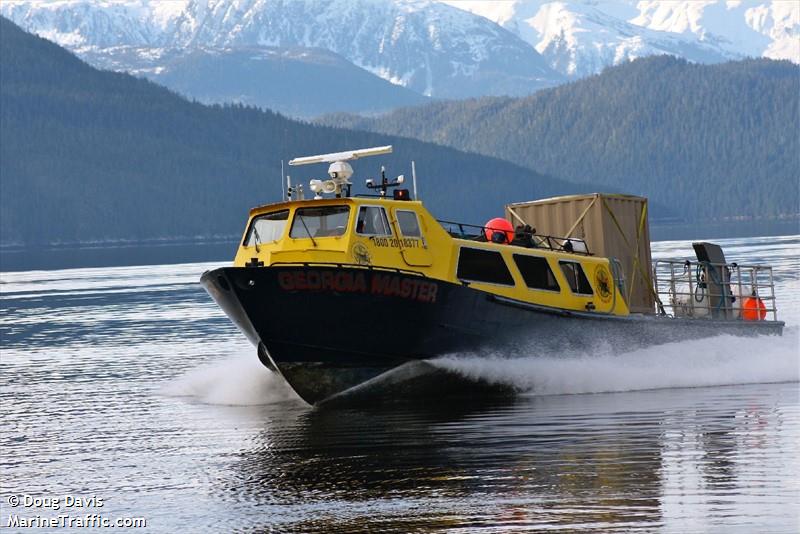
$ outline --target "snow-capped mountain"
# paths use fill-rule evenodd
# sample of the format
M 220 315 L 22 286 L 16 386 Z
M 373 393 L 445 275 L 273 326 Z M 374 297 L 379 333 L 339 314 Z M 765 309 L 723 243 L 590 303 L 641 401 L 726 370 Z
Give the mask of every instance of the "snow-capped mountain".
M 674 33 L 693 34 L 702 42 L 707 42 L 722 49 L 752 57 L 766 57 L 774 59 L 787 59 L 800 64 L 800 0 L 746 1 L 728 1 L 724 2 L 684 0 L 680 1 L 642 1 L 637 4 L 639 14 L 629 22 L 650 29 Z
M 468 0 L 443 0 L 448 4 L 484 16 L 515 33 L 532 45 L 547 59 L 551 67 L 574 79 L 598 72 L 607 66 L 650 55 L 669 54 L 700 62 L 711 62 L 761 56 L 800 62 L 800 0 L 656 0 L 648 1 L 626 0 L 520 0 L 498 1 Z
M 211 72 L 187 72 L 187 62 L 173 59 L 194 50 L 208 59 L 218 50 L 222 63 L 228 57 L 238 68 L 222 68 L 231 77 L 242 77 L 241 101 L 256 102 L 257 84 L 245 79 L 254 64 L 259 71 L 259 80 L 269 80 L 271 62 L 246 62 L 236 50 L 257 47 L 307 49 L 312 57 L 325 48 L 384 80 L 428 96 L 451 98 L 486 95 L 521 95 L 601 71 L 605 67 L 648 55 L 669 54 L 702 63 L 763 56 L 800 62 L 800 0 L 233 0 L 2 0 L 0 12 L 24 28 L 67 47 L 96 66 L 139 73 L 198 99 L 220 101 L 236 93 L 234 78 L 224 94 L 211 94 L 204 84 Z M 212 64 L 205 60 L 190 63 L 195 69 Z M 341 65 L 340 76 L 350 76 L 354 71 Z M 363 76 L 352 76 L 351 84 L 362 84 Z
M 88 56 L 97 57 L 103 49 L 120 46 L 179 48 L 183 47 L 230 48 L 253 46 L 322 48 L 330 50 L 382 78 L 429 96 L 454 98 L 487 94 L 528 94 L 540 88 L 560 83 L 564 78 L 551 69 L 540 55 L 519 37 L 485 18 L 430 0 L 184 0 L 176 2 L 141 0 L 102 1 L 61 0 L 53 2 L 34 1 L 2 2 L 0 12 L 24 28 Z
M 146 46 L 162 46 L 168 44 L 168 36 L 172 33 L 175 22 L 181 15 L 188 5 L 188 0 L 165 1 L 133 0 L 90 1 L 82 0 L 41 0 L 19 1 L 12 0 L 0 3 L 0 13 L 28 31 L 55 42 L 62 46 L 73 49 L 90 46 L 100 48 L 123 45 Z

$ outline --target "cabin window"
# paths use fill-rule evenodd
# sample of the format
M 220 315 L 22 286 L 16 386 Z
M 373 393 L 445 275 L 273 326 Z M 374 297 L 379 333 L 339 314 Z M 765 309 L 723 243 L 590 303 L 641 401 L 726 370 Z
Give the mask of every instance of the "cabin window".
M 288 220 L 289 210 L 284 210 L 257 216 L 252 221 L 243 246 L 253 246 L 258 244 L 267 243 L 280 239 L 283 235 Z
M 404 237 L 421 237 L 421 232 L 416 212 L 411 211 L 397 210 L 395 212 L 400 230 Z
M 457 278 L 464 280 L 505 285 L 515 285 L 509 270 L 502 256 L 499 252 L 464 247 L 460 249 L 457 273 Z
M 342 236 L 345 232 L 347 227 L 350 209 L 349 206 L 325 206 L 323 207 L 302 208 L 296 209 L 290 232 L 290 238 L 305 238 L 312 237 L 316 238 Z
M 528 288 L 560 292 L 560 287 L 548 262 L 545 257 L 514 254 L 513 258 Z
M 582 266 L 576 262 L 560 261 L 560 266 L 565 277 L 573 293 L 580 294 L 591 295 L 593 294 L 593 290 L 587 278 L 584 273 Z
M 382 236 L 388 236 L 392 235 L 387 216 L 384 208 L 373 206 L 362 206 L 359 211 L 356 226 L 356 232 L 361 235 Z

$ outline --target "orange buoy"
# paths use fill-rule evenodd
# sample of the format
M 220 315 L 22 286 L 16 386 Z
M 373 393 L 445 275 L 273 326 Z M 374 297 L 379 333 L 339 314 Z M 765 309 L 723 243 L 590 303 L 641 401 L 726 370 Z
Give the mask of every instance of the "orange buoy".
M 759 297 L 748 297 L 743 300 L 742 311 L 742 316 L 744 320 L 751 321 L 756 321 L 765 319 L 767 312 L 764 302 Z
M 485 230 L 486 238 L 490 241 L 494 241 L 493 237 L 495 233 L 506 233 L 506 243 L 511 243 L 514 238 L 514 230 L 513 226 L 510 222 L 503 218 L 499 218 L 494 218 L 487 222 L 485 226 Z

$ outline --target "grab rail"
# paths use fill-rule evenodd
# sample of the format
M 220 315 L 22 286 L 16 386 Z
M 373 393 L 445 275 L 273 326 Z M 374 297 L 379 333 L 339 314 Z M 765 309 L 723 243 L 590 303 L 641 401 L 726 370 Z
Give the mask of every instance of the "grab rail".
M 545 248 L 553 250 L 585 255 L 592 255 L 589 251 L 588 246 L 584 240 L 579 238 L 572 238 L 535 234 L 531 232 L 520 232 L 516 229 L 515 234 L 515 240 L 518 235 L 522 235 L 530 238 L 530 244 L 526 244 L 520 243 L 520 246 L 527 246 L 531 248 Z M 441 220 L 437 220 L 448 233 L 453 237 L 463 239 L 478 240 L 491 242 L 486 233 L 489 227 L 482 226 L 450 221 Z M 469 231 L 469 229 L 477 229 L 477 231 Z M 513 242 L 510 244 L 519 244 Z
M 777 310 L 772 267 L 763 265 L 742 265 L 735 263 L 725 264 L 672 259 L 653 261 L 652 265 L 654 289 L 675 317 L 700 318 L 709 318 L 721 316 L 728 319 L 745 320 L 742 308 L 745 299 L 752 297 L 760 299 L 767 314 L 771 314 L 771 321 L 777 321 Z M 750 320 L 761 320 L 759 307 L 753 310 L 757 317 Z M 722 291 L 711 291 L 721 286 Z

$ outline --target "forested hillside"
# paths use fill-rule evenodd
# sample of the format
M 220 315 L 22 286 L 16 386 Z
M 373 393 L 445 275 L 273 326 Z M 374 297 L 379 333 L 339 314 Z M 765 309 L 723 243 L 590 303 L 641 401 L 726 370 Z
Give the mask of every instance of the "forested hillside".
M 36 246 L 56 242 L 237 234 L 242 228 L 249 207 L 281 198 L 280 163 L 282 158 L 394 143 L 394 155 L 355 162 L 357 189 L 385 163 L 390 174 L 410 173 L 410 160 L 417 162 L 421 193 L 437 216 L 479 221 L 501 214 L 504 202 L 592 189 L 544 176 L 513 164 L 413 140 L 295 122 L 277 114 L 239 106 L 204 106 L 184 99 L 148 81 L 94 69 L 53 43 L 25 33 L 6 19 L 0 21 L 0 244 L 22 243 Z M 295 180 L 325 175 L 325 166 L 292 168 Z
M 327 50 L 308 48 L 282 48 L 257 46 L 223 50 L 198 48 L 160 49 L 156 55 L 152 48 L 119 46 L 101 50 L 90 49 L 81 52 L 81 58 L 98 68 L 121 71 L 121 65 L 183 95 L 204 103 L 239 103 L 274 110 L 293 117 L 307 118 L 338 111 L 364 114 L 385 112 L 399 107 L 425 104 L 430 98 L 382 79 Z
M 751 60 L 714 65 L 699 65 L 669 57 L 651 57 L 609 69 L 600 75 L 523 98 L 492 98 L 432 104 L 400 110 L 377 119 L 346 116 L 328 117 L 321 121 L 380 132 L 408 136 L 492 156 L 575 181 L 594 183 L 645 196 L 674 210 L 687 219 L 797 215 L 800 175 L 800 67 L 787 61 Z

